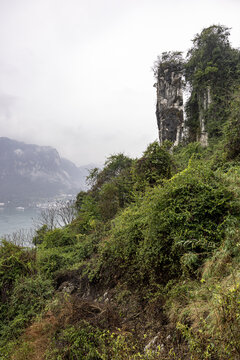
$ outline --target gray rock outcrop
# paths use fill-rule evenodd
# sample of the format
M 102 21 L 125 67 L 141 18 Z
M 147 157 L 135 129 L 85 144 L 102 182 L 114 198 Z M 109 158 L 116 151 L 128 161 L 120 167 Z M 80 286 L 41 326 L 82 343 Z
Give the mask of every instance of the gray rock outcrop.
M 159 133 L 159 137 L 160 145 L 162 145 L 165 140 L 169 140 L 173 142 L 176 147 L 182 140 L 184 131 L 183 102 L 183 67 L 181 55 L 180 53 L 164 53 L 156 65 L 157 69 L 155 73 L 158 82 L 155 85 L 157 92 L 156 114 Z
M 211 104 L 211 95 L 209 86 L 196 92 L 197 102 L 196 106 L 197 122 L 193 127 L 187 127 L 184 117 L 184 101 L 183 97 L 184 81 L 184 65 L 181 53 L 173 52 L 166 53 L 163 53 L 162 55 L 155 64 L 155 68 L 154 70 L 157 81 L 155 85 L 157 93 L 156 113 L 160 144 L 161 146 L 166 139 L 172 142 L 174 147 L 178 145 L 182 142 L 189 139 L 189 130 L 192 135 L 192 141 L 199 141 L 203 147 L 208 146 L 208 133 L 206 129 L 206 122 L 207 114 Z

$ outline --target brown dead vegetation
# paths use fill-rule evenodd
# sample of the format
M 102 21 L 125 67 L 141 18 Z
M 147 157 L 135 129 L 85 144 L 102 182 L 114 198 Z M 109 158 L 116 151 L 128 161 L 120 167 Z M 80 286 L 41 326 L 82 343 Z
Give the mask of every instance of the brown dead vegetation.
M 12 360 L 45 360 L 45 352 L 49 344 L 49 340 L 58 326 L 58 321 L 54 314 L 50 310 L 45 314 L 44 318 L 39 321 L 34 323 L 26 329 L 25 333 L 22 337 L 22 344 L 27 344 L 28 351 L 28 355 L 21 351 L 17 348 L 12 357 Z
M 70 325 L 76 325 L 82 321 L 86 321 L 90 324 L 99 328 L 114 331 L 121 326 L 121 321 L 115 309 L 111 305 L 82 299 L 76 295 L 60 294 L 57 305 L 54 309 L 47 311 L 41 320 L 35 322 L 27 328 L 21 339 L 21 344 L 18 350 L 17 348 L 12 356 L 12 360 L 44 360 L 46 351 L 48 349 L 51 340 L 56 332 Z M 27 354 L 20 350 L 24 343 L 28 349 Z

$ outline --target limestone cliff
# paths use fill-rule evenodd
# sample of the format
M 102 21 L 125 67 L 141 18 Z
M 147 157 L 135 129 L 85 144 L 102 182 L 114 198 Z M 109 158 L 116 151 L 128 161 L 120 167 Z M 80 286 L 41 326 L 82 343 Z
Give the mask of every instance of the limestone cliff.
M 210 86 L 207 86 L 196 92 L 196 123 L 193 128 L 186 126 L 184 115 L 184 102 L 183 98 L 184 80 L 184 67 L 183 60 L 180 53 L 163 53 L 156 63 L 155 74 L 157 81 L 155 85 L 157 92 L 156 114 L 159 133 L 159 141 L 161 146 L 166 139 L 172 141 L 174 146 L 176 146 L 184 140 L 195 141 L 199 141 L 203 147 L 208 145 L 208 133 L 206 129 L 206 116 L 211 104 Z M 189 129 L 191 134 L 195 134 L 188 138 L 188 133 Z
M 182 139 L 184 128 L 183 105 L 183 85 L 182 87 L 183 79 L 183 65 L 181 55 L 180 53 L 163 53 L 162 57 L 158 59 L 155 73 L 157 80 L 155 86 L 157 90 L 157 95 L 156 114 L 159 133 L 159 140 L 161 145 L 166 140 L 173 141 L 174 145 L 178 145 Z

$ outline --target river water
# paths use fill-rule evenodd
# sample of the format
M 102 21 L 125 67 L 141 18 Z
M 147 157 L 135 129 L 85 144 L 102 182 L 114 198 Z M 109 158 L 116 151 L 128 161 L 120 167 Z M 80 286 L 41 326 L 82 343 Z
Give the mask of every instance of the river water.
M 32 207 L 30 208 L 18 209 L 14 207 L 0 207 L 0 238 L 4 236 L 3 235 L 7 234 L 11 234 L 14 232 L 21 230 L 29 230 L 34 228 L 38 217 L 40 214 L 40 209 Z

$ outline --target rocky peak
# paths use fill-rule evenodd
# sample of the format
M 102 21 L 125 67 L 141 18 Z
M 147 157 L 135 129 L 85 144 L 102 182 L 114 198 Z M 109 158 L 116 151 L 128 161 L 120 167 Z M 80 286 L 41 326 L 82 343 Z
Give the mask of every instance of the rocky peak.
M 183 92 L 182 88 L 183 78 L 183 67 L 180 53 L 163 53 L 162 57 L 158 61 L 156 74 L 157 82 L 155 85 L 157 92 L 156 114 L 159 133 L 159 140 L 161 145 L 166 140 L 170 140 L 177 146 L 182 139 L 184 127 L 183 106 Z

